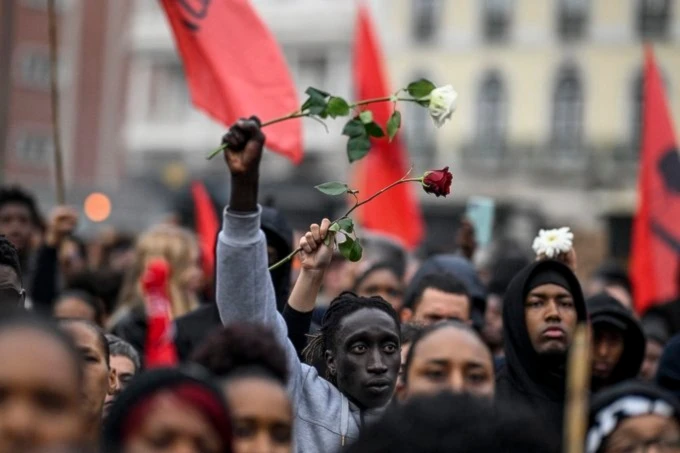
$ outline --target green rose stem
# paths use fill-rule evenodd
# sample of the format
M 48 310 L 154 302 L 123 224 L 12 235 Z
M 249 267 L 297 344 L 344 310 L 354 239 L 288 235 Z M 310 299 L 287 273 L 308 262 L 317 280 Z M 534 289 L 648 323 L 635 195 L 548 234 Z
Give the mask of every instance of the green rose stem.
M 385 97 L 375 98 L 356 102 L 350 105 L 350 109 L 361 106 L 382 102 L 395 101 L 418 102 L 418 99 L 406 98 L 395 98 L 395 96 L 387 96 Z M 309 117 L 314 116 L 307 112 L 296 111 L 287 115 L 270 120 L 261 124 L 261 128 L 295 118 Z M 225 143 L 210 153 L 207 157 L 208 160 L 212 159 L 218 154 L 227 148 L 227 144 Z
M 365 200 L 360 202 L 357 200 L 354 206 L 349 209 L 346 213 L 339 218 L 333 221 L 331 225 L 335 224 L 342 219 L 347 217 L 360 206 L 366 204 L 390 189 L 400 184 L 410 182 L 418 182 L 423 183 L 423 177 L 417 178 L 406 178 L 406 176 L 401 179 L 380 190 Z M 302 250 L 299 246 L 298 248 L 276 263 L 269 267 L 269 271 L 273 271 L 292 259 L 292 258 Z M 356 193 L 352 193 L 356 197 Z

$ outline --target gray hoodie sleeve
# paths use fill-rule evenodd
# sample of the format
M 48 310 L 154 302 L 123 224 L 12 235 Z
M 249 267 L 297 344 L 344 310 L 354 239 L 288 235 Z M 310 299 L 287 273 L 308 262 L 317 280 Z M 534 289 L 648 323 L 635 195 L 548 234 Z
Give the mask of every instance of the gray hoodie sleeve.
M 240 322 L 249 322 L 265 325 L 272 330 L 278 342 L 286 352 L 289 377 L 288 387 L 292 398 L 296 398 L 302 377 L 301 364 L 295 351 L 287 336 L 287 329 L 284 321 L 277 310 L 275 291 L 268 270 L 268 260 L 265 235 L 260 228 L 261 207 L 258 211 L 250 213 L 238 213 L 225 209 L 222 231 L 218 235 L 217 249 L 216 298 L 221 320 L 225 325 Z

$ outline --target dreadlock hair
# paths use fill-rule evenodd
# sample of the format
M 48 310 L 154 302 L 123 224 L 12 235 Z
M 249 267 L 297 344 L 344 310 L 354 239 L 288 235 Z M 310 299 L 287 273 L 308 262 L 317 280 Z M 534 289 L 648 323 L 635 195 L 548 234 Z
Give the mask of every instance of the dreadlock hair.
M 7 204 L 11 204 L 11 203 L 23 205 L 27 207 L 30 213 L 32 223 L 36 226 L 40 226 L 42 222 L 37 207 L 34 197 L 30 194 L 18 186 L 6 186 L 4 187 L 0 187 L 0 208 Z
M 339 296 L 332 300 L 322 319 L 321 326 L 318 333 L 310 336 L 310 340 L 303 351 L 303 355 L 307 363 L 312 363 L 323 358 L 326 350 L 335 350 L 335 342 L 337 333 L 344 318 L 353 313 L 362 309 L 376 309 L 385 312 L 394 320 L 397 330 L 398 337 L 401 335 L 400 323 L 399 316 L 392 306 L 381 297 L 377 296 L 369 297 L 362 297 L 350 292 L 343 292 Z M 336 384 L 335 376 L 326 370 L 326 379 L 332 383 Z
M 17 249 L 14 246 L 4 235 L 0 235 L 0 265 L 4 265 L 9 267 L 13 269 L 16 273 L 21 284 L 22 278 L 20 262 Z
M 408 383 L 408 372 L 410 368 L 418 345 L 422 340 L 438 330 L 445 328 L 454 328 L 468 333 L 478 340 L 489 352 L 490 357 L 493 357 L 493 355 L 476 330 L 468 324 L 458 320 L 450 320 L 431 325 L 420 330 L 411 341 L 411 346 L 406 357 L 403 368 L 403 379 L 404 383 Z

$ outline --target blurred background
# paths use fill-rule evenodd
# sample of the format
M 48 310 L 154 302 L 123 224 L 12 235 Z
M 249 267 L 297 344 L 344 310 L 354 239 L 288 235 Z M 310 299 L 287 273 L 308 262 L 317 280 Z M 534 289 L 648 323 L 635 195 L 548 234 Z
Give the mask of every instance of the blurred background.
M 439 85 L 452 84 L 459 93 L 458 109 L 450 123 L 436 131 L 424 108 L 404 108 L 404 135 L 416 172 L 449 165 L 454 174 L 453 195 L 445 200 L 420 194 L 428 235 L 422 252 L 449 251 L 455 246 L 455 231 L 471 196 L 487 196 L 495 201 L 494 244 L 516 244 L 527 251 L 539 227 L 568 225 L 574 229 L 581 270 L 586 272 L 607 257 L 625 262 L 629 254 L 631 219 L 635 209 L 642 98 L 643 42 L 652 42 L 666 83 L 667 99 L 679 132 L 680 120 L 680 0 L 373 0 L 369 2 L 385 55 L 393 89 L 424 76 Z M 192 213 L 188 184 L 195 179 L 204 180 L 219 210 L 228 198 L 228 173 L 220 159 L 206 161 L 205 154 L 218 145 L 225 128 L 193 108 L 167 20 L 156 0 L 59 0 L 58 4 L 60 65 L 61 121 L 68 203 L 80 208 L 92 192 L 103 192 L 111 202 L 111 211 L 98 224 L 82 217 L 81 232 L 86 237 L 110 226 L 134 233 L 171 215 L 190 225 Z M 3 183 L 18 183 L 37 194 L 43 211 L 54 205 L 47 12 L 47 0 L 4 0 L 0 2 L 0 173 Z M 351 53 L 357 3 L 349 0 L 253 0 L 254 5 L 281 44 L 301 95 L 311 85 L 352 99 Z M 330 134 L 314 121 L 304 122 L 305 159 L 299 167 L 269 152 L 263 162 L 261 202 L 281 208 L 297 230 L 342 210 L 344 200 L 322 196 L 312 186 L 328 180 L 347 180 L 350 174 L 340 122 L 330 124 Z

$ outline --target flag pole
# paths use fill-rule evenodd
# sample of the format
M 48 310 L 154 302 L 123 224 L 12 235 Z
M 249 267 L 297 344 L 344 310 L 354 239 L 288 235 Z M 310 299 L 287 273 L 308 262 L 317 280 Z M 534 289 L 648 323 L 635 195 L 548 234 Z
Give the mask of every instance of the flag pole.
M 582 323 L 577 326 L 568 359 L 566 401 L 564 419 L 564 438 L 563 453 L 583 453 L 585 446 L 585 438 L 587 426 L 590 380 L 590 344 L 587 323 Z
M 56 11 L 55 0 L 48 0 L 49 45 L 50 61 L 51 102 L 53 146 L 54 156 L 55 171 L 56 193 L 57 203 L 61 205 L 65 203 L 65 195 L 62 150 L 60 137 L 59 104 L 58 79 L 58 42 L 57 23 L 58 19 Z

